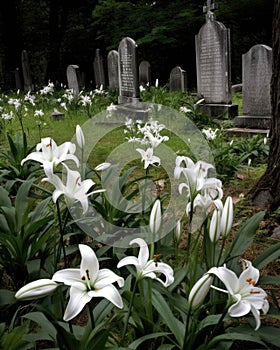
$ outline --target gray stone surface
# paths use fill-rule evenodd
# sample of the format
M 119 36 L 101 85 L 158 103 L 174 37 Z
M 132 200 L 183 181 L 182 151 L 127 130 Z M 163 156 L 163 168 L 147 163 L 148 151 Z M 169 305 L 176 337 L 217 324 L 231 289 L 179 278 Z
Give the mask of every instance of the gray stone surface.
M 242 68 L 243 90 L 243 115 L 266 116 L 271 116 L 270 85 L 272 71 L 272 49 L 265 45 L 254 45 L 247 53 L 242 56 Z
M 102 86 L 104 90 L 106 87 L 106 81 L 104 67 L 103 58 L 101 54 L 100 49 L 96 49 L 93 65 L 95 82 L 96 87 L 99 88 Z
M 252 128 L 262 128 L 266 129 L 271 127 L 271 108 L 270 85 L 272 70 L 272 49 L 265 45 L 255 45 L 246 53 L 242 55 L 242 69 L 243 91 L 243 115 L 236 118 L 236 122 L 237 126 Z
M 74 95 L 78 95 L 81 90 L 81 83 L 79 67 L 78 65 L 68 65 L 66 73 L 67 74 L 68 88 L 73 90 Z
M 185 70 L 181 69 L 181 67 L 177 66 L 173 68 L 170 73 L 169 84 L 169 88 L 170 92 L 174 92 L 178 91 L 183 92 L 187 91 L 187 75 Z
M 119 58 L 118 62 L 119 70 L 119 96 L 118 101 L 120 104 L 127 103 L 136 102 L 140 99 L 139 80 L 138 73 L 139 75 L 137 60 L 136 44 L 134 40 L 128 37 L 124 37 L 121 41 L 118 48 Z
M 223 23 L 216 21 L 213 11 L 217 8 L 215 4 L 213 4 L 211 0 L 207 0 L 207 6 L 203 8 L 206 13 L 206 23 L 201 28 L 195 38 L 196 52 L 197 89 L 198 95 L 204 98 L 206 104 L 210 104 L 211 106 L 215 104 L 228 106 L 231 105 L 231 78 L 230 31 L 225 27 Z M 213 115 L 214 111 L 209 114 Z M 235 106 L 232 110 L 236 110 Z
M 151 83 L 151 66 L 149 62 L 144 60 L 145 61 L 141 61 L 141 62 L 139 65 L 139 83 L 144 86 L 150 85 Z
M 119 55 L 117 51 L 116 50 L 112 50 L 108 53 L 107 57 L 108 77 L 109 84 L 109 88 L 114 91 L 119 89 L 119 80 L 118 61 L 118 57 Z
M 31 72 L 30 68 L 28 55 L 26 50 L 23 50 L 21 54 L 22 71 L 23 75 L 24 85 L 24 91 L 26 91 L 26 92 L 34 90 L 34 86 L 33 85 Z

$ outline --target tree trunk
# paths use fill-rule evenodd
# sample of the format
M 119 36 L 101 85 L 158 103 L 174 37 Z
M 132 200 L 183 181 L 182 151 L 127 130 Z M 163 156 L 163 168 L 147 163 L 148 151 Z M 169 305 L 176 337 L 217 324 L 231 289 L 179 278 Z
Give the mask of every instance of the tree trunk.
M 275 210 L 280 204 L 280 0 L 275 0 L 274 7 L 272 37 L 272 68 L 271 91 L 272 117 L 272 125 L 270 133 L 271 138 L 270 149 L 268 160 L 267 170 L 254 187 L 251 192 L 251 198 L 256 206 L 269 210 Z

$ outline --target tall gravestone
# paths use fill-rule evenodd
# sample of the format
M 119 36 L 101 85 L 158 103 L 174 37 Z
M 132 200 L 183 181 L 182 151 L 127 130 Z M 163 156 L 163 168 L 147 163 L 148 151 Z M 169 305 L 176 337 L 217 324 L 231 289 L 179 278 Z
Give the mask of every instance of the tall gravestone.
M 100 49 L 96 49 L 93 65 L 94 71 L 94 75 L 96 87 L 99 88 L 100 88 L 102 84 L 103 89 L 104 88 L 106 88 L 106 82 L 105 73 L 104 69 L 103 58 L 100 52 Z
M 78 95 L 82 88 L 81 85 L 81 80 L 80 75 L 79 66 L 75 65 L 68 65 L 66 73 L 67 75 L 68 88 L 73 90 L 74 95 Z
M 271 105 L 270 86 L 272 71 L 272 49 L 265 45 L 255 45 L 246 53 L 242 55 L 242 79 L 243 87 L 242 91 L 243 109 L 243 115 L 236 117 L 235 121 L 237 126 L 242 127 L 262 129 L 269 129 L 271 125 Z
M 23 76 L 24 84 L 24 91 L 26 91 L 26 92 L 34 90 L 34 86 L 33 85 L 31 72 L 30 68 L 28 55 L 26 50 L 23 50 L 21 54 L 21 59 Z
M 119 78 L 118 63 L 118 59 L 119 55 L 117 51 L 116 50 L 112 50 L 108 53 L 107 57 L 108 77 L 109 84 L 109 88 L 114 91 L 119 89 Z
M 151 84 L 151 66 L 149 62 L 144 60 L 145 61 L 141 61 L 141 62 L 139 65 L 139 81 L 141 85 L 147 86 Z
M 118 50 L 119 56 L 118 62 L 119 72 L 119 96 L 118 100 L 119 104 L 135 102 L 139 101 L 140 97 L 139 83 L 136 47 L 137 47 L 135 41 L 128 37 L 126 37 L 121 40 Z
M 197 88 L 198 95 L 204 98 L 205 102 L 201 107 L 202 113 L 212 116 L 216 116 L 225 114 L 230 118 L 235 117 L 238 113 L 238 105 L 231 105 L 231 81 L 230 42 L 230 31 L 220 22 L 216 21 L 215 16 L 213 11 L 217 8 L 212 2 L 212 0 L 207 0 L 207 6 L 204 7 L 204 12 L 206 12 L 206 22 L 201 28 L 195 39 L 196 51 Z
M 173 68 L 170 73 L 169 84 L 169 88 L 170 92 L 185 92 L 187 89 L 187 80 L 186 71 L 182 69 L 178 66 L 177 66 Z

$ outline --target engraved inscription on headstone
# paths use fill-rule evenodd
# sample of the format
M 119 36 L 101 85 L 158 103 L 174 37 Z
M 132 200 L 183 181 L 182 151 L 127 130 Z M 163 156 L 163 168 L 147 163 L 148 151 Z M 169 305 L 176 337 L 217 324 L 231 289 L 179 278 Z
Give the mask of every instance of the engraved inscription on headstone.
M 117 90 L 119 87 L 119 81 L 118 62 L 118 57 L 119 55 L 117 51 L 115 50 L 111 50 L 108 54 L 107 58 L 108 74 L 109 88 L 112 90 Z
M 136 44 L 134 40 L 127 37 L 122 39 L 119 45 L 118 51 L 119 55 L 118 66 L 119 64 L 119 103 L 131 102 L 135 99 L 139 99 L 140 95 L 138 77 L 138 71 L 136 51 Z
M 100 49 L 96 49 L 95 56 L 93 64 L 94 72 L 95 83 L 97 88 L 100 88 L 101 86 L 104 88 L 106 88 L 106 83 L 105 74 L 104 70 L 103 57 L 101 56 Z
M 186 71 L 181 69 L 181 67 L 177 66 L 171 70 L 169 82 L 169 88 L 170 92 L 177 92 L 175 91 L 183 92 L 187 90 L 187 84 Z
M 242 70 L 243 92 L 243 111 L 244 115 L 259 116 L 271 116 L 270 85 L 272 70 L 272 49 L 265 45 L 254 45 L 247 53 L 242 55 Z
M 79 66 L 75 65 L 68 65 L 66 73 L 67 74 L 68 88 L 73 90 L 74 95 L 78 95 L 81 90 L 81 82 L 80 75 Z
M 139 65 L 139 83 L 142 85 L 146 86 L 151 84 L 151 66 L 149 62 L 147 61 L 141 61 L 141 62 Z

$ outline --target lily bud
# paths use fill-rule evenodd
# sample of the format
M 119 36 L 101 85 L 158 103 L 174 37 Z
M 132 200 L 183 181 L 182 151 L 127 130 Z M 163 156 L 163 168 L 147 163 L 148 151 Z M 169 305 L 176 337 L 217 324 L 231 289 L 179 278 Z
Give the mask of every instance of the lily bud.
M 31 300 L 37 298 L 46 296 L 52 293 L 59 285 L 59 284 L 50 279 L 40 279 L 27 284 L 27 285 L 23 286 L 15 295 L 16 300 L 17 299 L 24 300 Z
M 160 227 L 161 223 L 161 204 L 160 200 L 156 200 L 151 211 L 150 218 L 150 229 L 153 234 L 156 234 L 158 231 Z
M 220 224 L 221 235 L 224 237 L 227 237 L 232 227 L 233 221 L 233 206 L 232 197 L 228 196 L 226 200 L 224 206 L 221 217 Z
M 76 139 L 78 144 L 81 149 L 83 149 L 85 145 L 85 140 L 83 132 L 80 126 L 78 124 L 76 127 Z
M 206 273 L 195 283 L 191 290 L 189 294 L 188 300 L 190 304 L 193 309 L 197 308 L 198 306 L 202 304 L 205 298 L 208 293 L 214 278 L 213 276 L 207 273 Z
M 220 228 L 220 214 L 218 210 L 216 209 L 215 209 L 212 215 L 211 221 L 210 224 L 209 232 L 210 240 L 213 242 L 217 242 L 218 238 L 219 239 L 221 231 Z
M 112 164 L 108 162 L 104 162 L 95 167 L 95 170 L 98 171 L 102 171 L 108 169 L 111 165 Z

